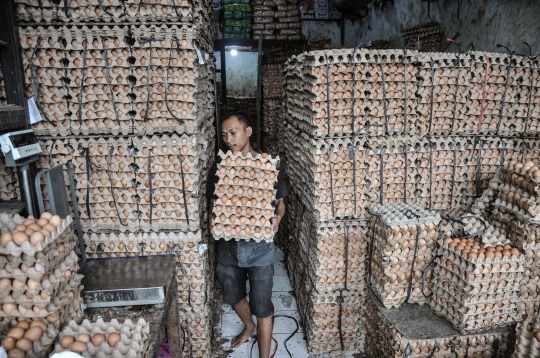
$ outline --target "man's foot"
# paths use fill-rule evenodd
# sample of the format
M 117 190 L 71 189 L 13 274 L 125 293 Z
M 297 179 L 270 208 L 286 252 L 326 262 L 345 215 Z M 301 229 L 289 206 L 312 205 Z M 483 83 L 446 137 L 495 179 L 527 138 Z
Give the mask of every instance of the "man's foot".
M 249 325 L 251 326 L 246 326 L 242 332 L 237 336 L 232 339 L 231 343 L 231 347 L 234 348 L 238 348 L 242 346 L 256 330 L 256 326 L 254 325 Z

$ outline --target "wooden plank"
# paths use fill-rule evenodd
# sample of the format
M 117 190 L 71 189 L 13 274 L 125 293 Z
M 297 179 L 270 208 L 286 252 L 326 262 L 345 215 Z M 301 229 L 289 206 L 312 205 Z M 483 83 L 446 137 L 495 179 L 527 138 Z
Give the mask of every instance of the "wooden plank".
M 0 131 L 3 132 L 26 129 L 26 111 L 23 107 L 17 106 L 4 106 L 0 108 Z

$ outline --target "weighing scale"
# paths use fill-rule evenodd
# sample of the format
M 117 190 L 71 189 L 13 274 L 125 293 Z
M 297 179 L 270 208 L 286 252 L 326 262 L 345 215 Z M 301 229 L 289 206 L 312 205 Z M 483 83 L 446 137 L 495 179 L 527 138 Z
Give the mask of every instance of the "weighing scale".
M 30 168 L 29 164 L 38 160 L 38 156 L 42 151 L 32 128 L 8 133 L 0 135 L 0 149 L 5 155 L 7 167 L 16 167 L 22 180 L 21 187 L 24 193 L 24 197 L 26 201 L 26 208 L 29 215 L 35 216 L 39 213 L 33 213 L 32 192 L 30 181 Z
M 81 295 L 87 307 L 94 308 L 141 305 L 154 305 L 158 307 L 165 303 L 166 294 L 165 289 L 167 282 L 170 278 L 171 266 L 175 266 L 175 255 L 157 255 L 155 256 L 144 256 L 112 258 L 89 259 L 84 262 L 79 273 L 84 275 L 82 282 L 84 288 Z

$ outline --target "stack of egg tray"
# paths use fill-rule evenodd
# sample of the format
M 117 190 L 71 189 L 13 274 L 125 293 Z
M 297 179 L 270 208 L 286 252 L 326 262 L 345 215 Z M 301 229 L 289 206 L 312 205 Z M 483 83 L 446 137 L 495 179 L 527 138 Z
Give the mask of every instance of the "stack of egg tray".
M 432 135 L 443 135 L 455 133 L 463 133 L 478 134 L 477 129 L 474 122 L 466 122 L 467 116 L 467 100 L 470 95 L 470 56 L 466 54 L 457 54 L 453 57 L 446 53 L 419 54 L 420 67 L 418 73 L 419 77 L 418 90 L 418 102 L 417 111 L 419 119 L 420 132 Z
M 252 3 L 253 17 L 253 39 L 263 38 L 270 40 L 301 40 L 300 23 L 300 12 L 298 6 L 297 1 L 271 1 L 259 0 Z
M 416 48 L 420 51 L 437 51 L 440 49 L 441 37 L 443 30 L 437 22 L 429 22 L 403 29 L 400 31 L 405 43 L 411 47 Z
M 3 77 L 2 67 L 0 64 L 0 105 L 3 106 L 7 105 L 7 101 L 6 97 L 5 86 L 4 78 Z
M 361 137 L 315 138 L 289 125 L 285 131 L 285 151 L 296 155 L 287 157 L 286 171 L 292 185 L 317 221 L 325 221 L 340 218 L 362 218 L 364 206 L 365 208 L 363 179 L 364 175 L 363 159 L 364 153 L 363 147 L 365 139 Z
M 514 350 L 515 334 L 513 327 L 503 327 L 481 332 L 463 335 L 457 331 L 445 320 L 437 315 L 427 306 L 421 306 L 413 304 L 405 304 L 398 309 L 387 309 L 379 301 L 372 293 L 367 300 L 367 333 L 365 349 L 367 356 L 371 358 L 410 357 L 426 358 L 431 357 L 504 357 L 509 358 Z
M 482 118 L 481 129 L 483 133 L 506 135 L 513 135 L 525 133 L 532 134 L 538 132 L 540 123 L 538 119 L 539 108 L 533 104 L 538 102 L 538 94 L 539 82 L 532 80 L 540 74 L 538 60 L 527 57 L 497 53 L 470 52 L 471 66 L 471 95 L 468 100 L 469 120 L 477 124 L 481 116 Z
M 32 246 L 28 240 L 21 247 L 10 241 L 5 248 L 0 247 L 0 275 L 4 283 L 0 296 L 0 303 L 3 309 L 0 313 L 0 321 L 9 326 L 16 321 L 23 320 L 43 320 L 53 330 L 58 332 L 59 326 L 72 319 L 81 319 L 83 314 L 84 306 L 80 293 L 83 288 L 81 284 L 83 276 L 78 274 L 78 258 L 74 251 L 76 242 L 72 219 L 69 215 L 44 241 Z M 1 233 L 13 231 L 15 226 L 23 223 L 25 219 L 18 215 L 10 215 L 3 213 L 0 216 L 0 229 Z M 34 353 L 44 349 L 40 342 L 34 342 Z M 11 312 L 7 314 L 8 306 L 13 308 Z
M 311 135 L 350 135 L 364 133 L 380 135 L 385 134 L 405 133 L 414 134 L 419 132 L 416 123 L 416 110 L 417 100 L 412 98 L 417 91 L 417 53 L 413 51 L 378 50 L 374 51 L 345 49 L 307 52 L 291 58 L 286 66 L 286 79 L 287 115 L 290 121 L 294 120 L 294 124 Z
M 531 314 L 522 322 L 518 323 L 516 330 L 516 339 L 515 350 L 512 358 L 524 358 L 540 356 L 540 317 L 537 315 Z
M 31 0 L 16 0 L 17 19 L 22 26 L 26 22 L 103 22 L 144 21 L 192 23 L 211 35 L 209 26 L 211 22 L 209 18 L 211 12 L 212 2 L 208 0 L 201 1 L 179 0 L 169 0 L 165 1 L 155 0 L 130 0 L 126 1 L 114 0 L 86 0 L 61 3 L 51 0 L 45 0 L 38 2 Z
M 219 179 L 214 192 L 218 197 L 213 209 L 214 221 L 212 233 L 216 239 L 235 240 L 250 238 L 256 241 L 272 241 L 274 236 L 273 225 L 271 221 L 274 215 L 274 204 L 276 196 L 276 186 L 278 178 L 279 157 L 273 158 L 267 154 L 259 154 L 252 156 L 250 152 L 244 157 L 241 152 L 234 154 L 230 151 L 226 153 L 220 151 L 218 155 L 222 159 L 217 165 L 217 175 Z
M 5 162 L 5 158 L 3 155 L 0 161 L 0 200 L 11 200 L 18 199 L 20 196 L 18 182 L 18 178 L 16 169 L 11 167 L 7 167 Z
M 201 232 L 192 232 L 126 233 L 118 233 L 84 234 L 87 257 L 94 258 L 141 256 L 158 255 L 167 255 L 171 254 L 176 256 L 179 315 L 180 323 L 184 329 L 185 354 L 189 354 L 189 349 L 193 350 L 193 357 L 204 356 L 204 352 L 210 352 L 209 344 L 211 335 L 209 321 L 211 316 L 211 312 L 208 306 L 208 298 L 213 296 L 213 283 L 211 279 L 214 273 L 214 258 L 213 245 L 210 245 L 201 238 Z
M 206 53 L 210 47 L 207 40 L 201 38 L 193 27 L 188 25 L 122 25 L 115 26 L 110 25 L 102 28 L 95 26 L 79 26 L 68 28 L 52 29 L 48 27 L 24 28 L 20 30 L 26 79 L 26 96 L 34 96 L 37 106 L 41 109 L 44 120 L 34 125 L 36 135 L 81 135 L 108 134 L 112 135 L 166 133 L 194 133 L 202 126 L 207 125 L 214 112 L 213 62 Z M 197 50 L 203 51 L 198 57 Z
M 287 258 L 287 265 L 298 304 L 298 307 L 307 341 L 308 351 L 311 355 L 328 354 L 341 356 L 342 351 L 355 352 L 362 350 L 366 333 L 364 322 L 365 292 L 342 289 L 324 293 L 317 292 L 315 286 L 297 258 L 289 254 Z M 343 346 L 340 344 L 343 339 Z
M 525 258 L 521 253 L 509 244 L 489 247 L 483 243 L 483 238 L 476 236 L 465 237 L 461 239 L 446 238 L 441 244 L 438 257 L 434 260 L 435 264 L 432 275 L 434 284 L 433 293 L 430 304 L 436 313 L 444 317 L 457 329 L 462 333 L 479 331 L 490 328 L 510 325 L 520 320 L 517 309 L 520 288 L 523 277 Z M 472 247 L 477 246 L 486 250 L 485 254 L 468 251 L 459 244 L 464 242 L 472 242 Z
M 140 228 L 144 230 L 172 230 L 195 231 L 199 229 L 206 203 L 205 192 L 206 174 L 211 163 L 210 157 L 213 153 L 213 131 L 208 131 L 191 136 L 185 135 L 169 135 L 132 138 L 135 153 L 136 179 Z
M 58 353 L 70 350 L 61 347 L 60 340 L 64 337 L 68 336 L 75 339 L 82 334 L 86 334 L 91 337 L 96 334 L 102 334 L 107 337 L 112 333 L 120 333 L 120 340 L 112 348 L 105 339 L 99 346 L 94 346 L 91 341 L 86 343 L 88 350 L 82 353 L 83 357 L 88 358 L 108 356 L 113 357 L 140 358 L 145 357 L 145 353 L 148 348 L 148 343 L 150 331 L 150 326 L 144 319 L 140 319 L 136 322 L 127 319 L 121 323 L 114 319 L 110 322 L 106 322 L 99 318 L 96 322 L 91 322 L 86 319 L 79 324 L 71 322 L 60 332 L 58 341 L 55 344 L 53 353 Z
M 302 271 L 311 279 L 305 284 L 311 286 L 319 293 L 328 293 L 344 289 L 361 292 L 365 292 L 365 278 L 367 249 L 367 243 L 365 237 L 365 224 L 354 220 L 345 221 L 341 220 L 319 223 L 313 220 L 307 212 L 299 217 L 293 232 L 293 238 L 298 249 L 296 259 L 300 258 L 303 266 Z
M 282 149 L 280 145 L 281 134 L 282 122 L 285 117 L 284 96 L 284 86 L 283 65 L 278 63 L 264 64 L 262 70 L 262 94 L 263 106 L 262 110 L 263 122 L 263 147 L 265 151 L 271 154 L 278 154 Z
M 433 211 L 426 211 L 418 204 L 402 204 L 377 205 L 367 208 L 370 214 L 367 234 L 370 244 L 368 281 L 367 283 L 387 308 L 393 307 L 397 308 L 405 302 L 424 304 L 426 300 L 423 291 L 431 287 L 431 277 L 422 278 L 424 270 L 436 255 L 436 241 L 439 237 L 438 228 L 441 216 Z

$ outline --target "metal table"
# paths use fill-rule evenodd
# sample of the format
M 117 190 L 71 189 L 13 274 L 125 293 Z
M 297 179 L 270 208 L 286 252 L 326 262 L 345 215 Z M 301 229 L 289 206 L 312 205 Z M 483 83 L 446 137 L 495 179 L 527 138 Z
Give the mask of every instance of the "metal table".
M 81 273 L 87 275 L 83 281 L 84 289 L 82 296 L 87 298 L 91 304 L 95 303 L 102 304 L 106 299 L 110 299 L 115 306 L 87 308 L 85 312 L 88 319 L 95 322 L 99 317 L 106 321 L 117 319 L 120 323 L 126 319 L 136 320 L 143 317 L 150 325 L 150 332 L 147 347 L 146 357 L 151 358 L 157 357 L 160 345 L 165 337 L 170 346 L 170 356 L 175 357 L 182 357 L 180 328 L 179 324 L 176 273 L 176 265 L 174 256 L 167 256 L 163 255 L 125 258 L 91 259 L 82 264 Z M 118 306 L 131 300 L 136 304 L 147 300 L 147 304 Z M 161 303 L 156 303 L 160 287 L 164 288 Z M 146 270 L 140 270 L 141 266 Z M 134 271 L 136 267 L 140 268 Z M 158 268 L 153 270 L 149 268 Z

